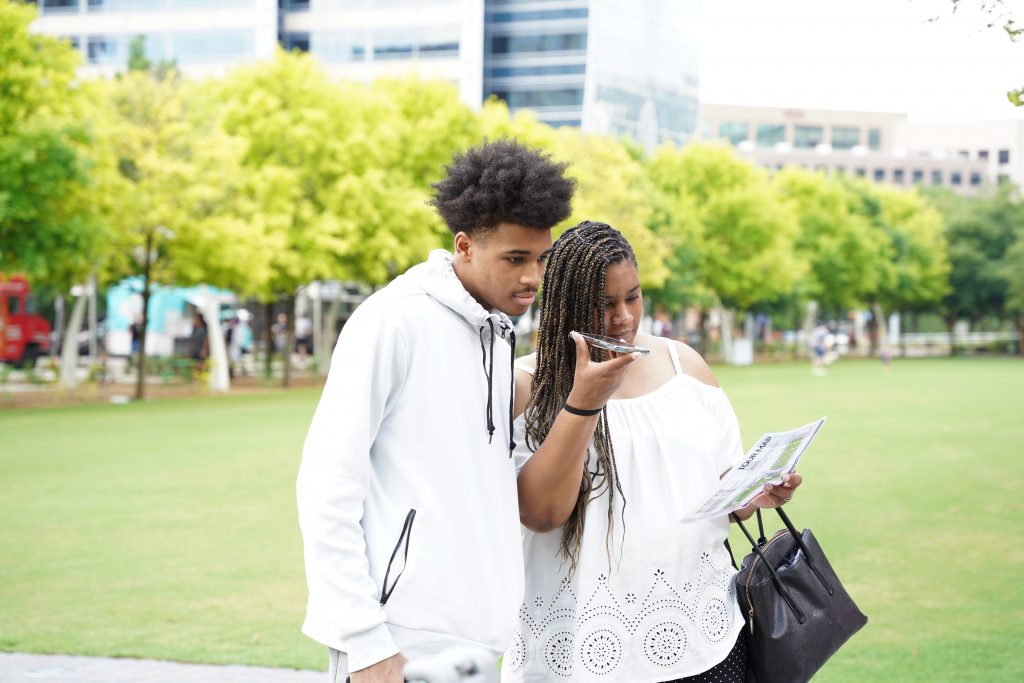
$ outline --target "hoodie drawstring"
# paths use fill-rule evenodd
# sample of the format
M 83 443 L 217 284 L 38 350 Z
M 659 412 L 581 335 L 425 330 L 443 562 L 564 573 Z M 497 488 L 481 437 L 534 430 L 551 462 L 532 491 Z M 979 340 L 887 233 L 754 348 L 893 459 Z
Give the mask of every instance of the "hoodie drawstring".
M 510 329 L 511 340 L 510 343 L 511 349 L 510 360 L 510 388 L 509 411 L 509 419 L 508 423 L 509 433 L 509 457 L 511 458 L 516 446 L 513 436 L 514 395 L 515 391 L 515 367 L 516 337 L 514 329 Z
M 495 426 L 493 420 L 493 376 L 495 333 L 493 320 L 487 320 L 490 331 L 490 349 L 489 358 L 484 342 L 485 329 L 480 327 L 480 341 L 482 357 L 482 364 L 487 381 L 486 427 L 488 434 L 488 444 L 492 443 Z M 509 457 L 511 458 L 516 446 L 513 436 L 514 394 L 515 387 L 514 368 L 515 358 L 516 338 L 514 329 L 503 326 L 503 330 L 509 329 L 511 350 L 510 357 L 510 395 L 508 411 L 509 419 L 508 423 L 509 433 Z
M 494 344 L 495 338 L 493 321 L 489 318 L 487 321 L 490 328 L 490 355 L 489 360 L 484 345 L 484 328 L 480 327 L 480 336 L 482 357 L 482 362 L 487 382 L 486 426 L 489 437 L 489 445 L 492 441 L 495 428 L 493 421 L 493 366 Z

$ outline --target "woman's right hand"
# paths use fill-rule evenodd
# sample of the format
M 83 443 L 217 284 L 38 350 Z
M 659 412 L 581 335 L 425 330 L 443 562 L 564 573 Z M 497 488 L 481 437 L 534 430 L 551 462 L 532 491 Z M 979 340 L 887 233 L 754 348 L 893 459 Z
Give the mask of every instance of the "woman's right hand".
M 585 340 L 575 332 L 571 332 L 576 348 L 576 360 L 573 386 L 566 401 L 573 407 L 585 410 L 601 409 L 621 385 L 627 368 L 636 360 L 641 357 L 641 353 L 621 354 L 614 354 L 610 360 L 598 362 L 591 359 L 589 348 Z

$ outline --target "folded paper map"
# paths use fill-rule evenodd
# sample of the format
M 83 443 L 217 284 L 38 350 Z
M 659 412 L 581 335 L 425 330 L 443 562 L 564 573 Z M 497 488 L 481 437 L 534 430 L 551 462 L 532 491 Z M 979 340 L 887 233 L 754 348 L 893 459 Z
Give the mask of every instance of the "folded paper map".
M 825 421 L 824 417 L 816 421 L 790 431 L 764 434 L 748 452 L 741 463 L 732 469 L 721 479 L 719 489 L 691 513 L 684 517 L 684 521 L 698 520 L 723 515 L 744 507 L 763 491 L 765 484 L 780 484 L 784 474 L 793 472 L 802 455 Z

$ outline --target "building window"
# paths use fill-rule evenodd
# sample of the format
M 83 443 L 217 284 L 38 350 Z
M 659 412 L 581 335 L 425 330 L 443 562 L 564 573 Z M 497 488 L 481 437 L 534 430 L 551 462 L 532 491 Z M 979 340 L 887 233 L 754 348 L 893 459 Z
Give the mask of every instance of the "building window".
M 1010 151 L 1007 149 L 1002 149 L 998 151 L 998 164 L 1008 164 L 1010 160 Z
M 232 62 L 240 58 L 254 54 L 254 34 L 249 31 L 210 31 L 204 32 L 171 34 L 171 50 L 172 58 L 181 64 L 194 63 L 213 63 Z
M 579 88 L 566 88 L 564 89 L 508 91 L 498 91 L 491 93 L 500 99 L 505 100 L 510 108 L 570 107 L 583 105 L 583 90 Z
M 549 120 L 545 119 L 544 122 L 548 125 L 554 127 L 579 127 L 582 122 L 578 119 L 553 119 Z
M 772 147 L 785 140 L 785 126 L 780 124 L 761 124 L 757 125 L 756 138 L 757 145 L 763 147 Z
M 89 64 L 99 65 L 112 64 L 119 64 L 122 60 L 120 41 L 115 40 L 104 36 L 89 36 L 87 40 L 87 60 Z
M 986 162 L 989 158 L 989 150 L 985 149 L 978 151 L 978 159 Z
M 855 127 L 832 127 L 831 144 L 834 149 L 843 150 L 850 149 L 860 143 L 860 129 Z
M 367 58 L 367 47 L 368 37 L 365 31 L 354 31 L 322 32 L 314 32 L 311 37 L 311 52 L 325 62 L 340 61 L 344 62 L 363 61 Z
M 281 39 L 282 46 L 286 51 L 290 51 L 294 50 L 304 52 L 310 52 L 310 37 L 309 33 L 303 32 L 284 33 Z
M 893 169 L 893 182 L 897 184 L 903 184 L 905 179 L 905 172 L 903 168 Z
M 880 129 L 874 128 L 870 128 L 868 131 L 868 148 L 873 151 L 878 151 L 881 147 L 881 133 Z
M 971 172 L 970 177 L 970 185 L 975 187 L 980 185 L 982 181 L 982 177 L 980 172 Z
M 969 159 L 970 153 L 969 155 L 969 150 L 958 150 L 957 155 L 960 158 L 965 159 Z
M 859 167 L 855 169 L 855 174 L 860 177 L 865 177 L 866 175 L 866 169 L 862 167 Z
M 749 135 L 749 127 L 747 123 L 743 122 L 736 122 L 724 121 L 719 123 L 719 129 L 718 134 L 720 139 L 727 139 L 734 145 L 748 139 Z
M 924 180 L 924 171 L 920 169 L 916 169 L 912 171 L 912 182 L 916 184 L 921 184 Z
M 962 183 L 962 176 L 961 172 L 953 171 L 950 176 L 951 184 L 955 186 L 960 186 Z
M 79 5 L 79 0 L 43 0 L 37 3 L 41 14 L 50 14 L 74 12 L 78 11 Z
M 524 66 L 518 67 L 491 67 L 487 69 L 486 75 L 491 78 L 499 78 L 523 76 L 566 75 L 581 75 L 585 73 L 585 64 L 558 64 L 554 65 Z
M 287 12 L 291 12 L 308 11 L 310 8 L 310 0 L 280 0 L 280 7 Z
M 794 148 L 810 149 L 814 148 L 823 141 L 823 128 L 819 126 L 795 126 L 794 137 Z
M 495 12 L 490 16 L 490 20 L 496 23 L 503 23 L 523 21 L 538 21 L 577 18 L 588 18 L 588 8 L 578 8 L 576 9 L 540 10 L 532 11 L 504 12 Z
M 559 34 L 496 36 L 491 39 L 490 48 L 492 54 L 512 54 L 535 53 L 568 52 L 580 52 L 586 50 L 587 42 L 587 33 L 561 33 Z
M 886 174 L 885 169 L 880 168 L 876 168 L 873 175 L 875 182 L 881 182 L 885 180 L 885 176 Z
M 1007 174 L 999 174 L 997 177 L 998 184 L 1002 185 L 1010 182 L 1010 176 Z
M 845 166 L 839 165 L 835 167 L 834 167 L 833 171 L 837 174 L 845 174 L 846 170 Z
M 943 172 L 940 170 L 932 170 L 931 175 L 931 185 L 943 185 Z

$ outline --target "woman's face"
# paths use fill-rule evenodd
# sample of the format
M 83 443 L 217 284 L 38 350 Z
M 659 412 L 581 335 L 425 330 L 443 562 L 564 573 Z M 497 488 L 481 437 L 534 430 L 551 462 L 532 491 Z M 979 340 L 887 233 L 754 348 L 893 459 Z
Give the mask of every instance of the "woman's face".
M 617 338 L 633 344 L 641 320 L 643 309 L 643 301 L 637 269 L 633 263 L 627 259 L 607 267 L 605 278 L 604 325 L 606 336 Z

